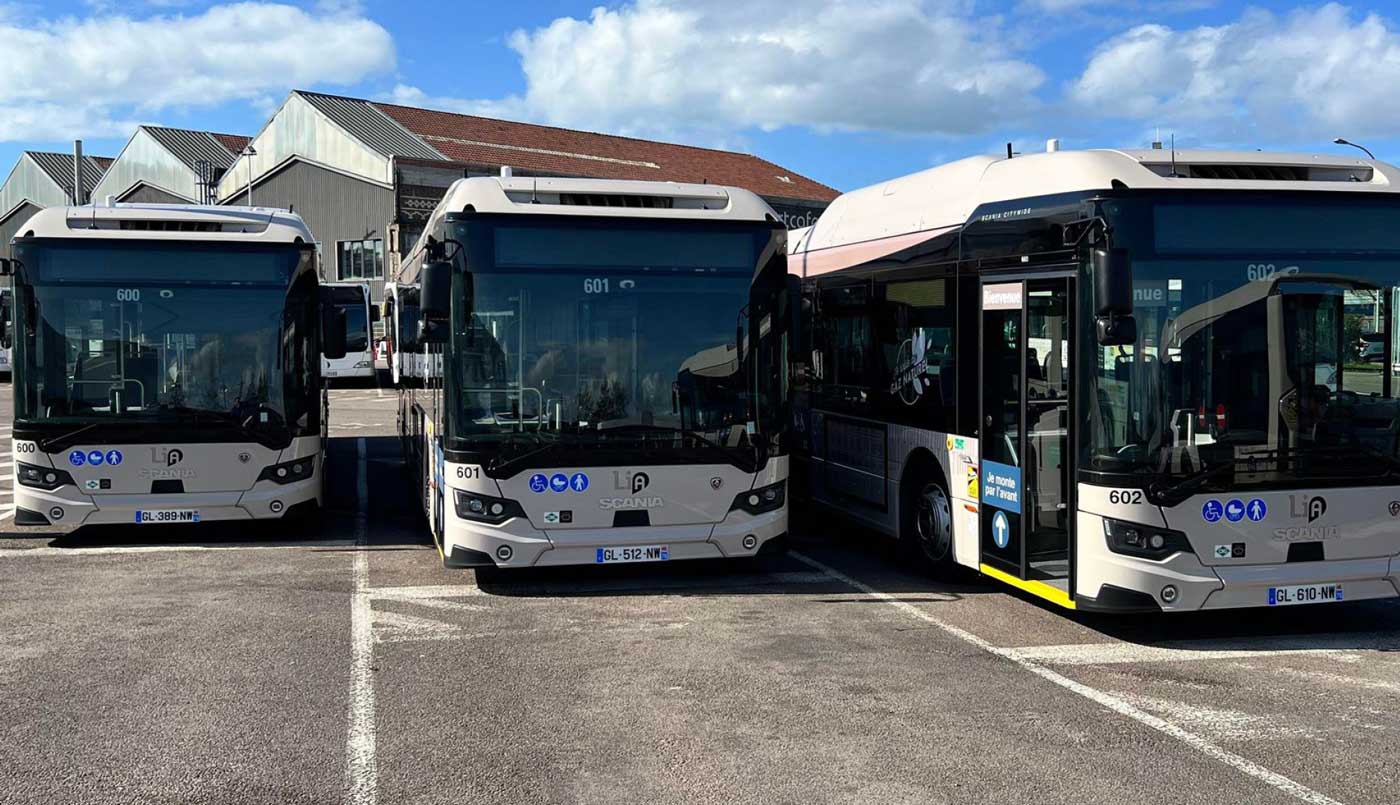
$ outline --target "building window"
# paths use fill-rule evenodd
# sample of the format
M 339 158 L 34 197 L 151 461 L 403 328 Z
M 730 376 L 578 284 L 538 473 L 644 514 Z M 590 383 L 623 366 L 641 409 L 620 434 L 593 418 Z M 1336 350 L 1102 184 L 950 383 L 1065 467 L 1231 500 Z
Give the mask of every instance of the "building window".
M 363 279 L 382 279 L 384 275 L 384 252 L 382 239 L 342 241 L 337 242 L 339 273 L 338 278 L 342 280 Z

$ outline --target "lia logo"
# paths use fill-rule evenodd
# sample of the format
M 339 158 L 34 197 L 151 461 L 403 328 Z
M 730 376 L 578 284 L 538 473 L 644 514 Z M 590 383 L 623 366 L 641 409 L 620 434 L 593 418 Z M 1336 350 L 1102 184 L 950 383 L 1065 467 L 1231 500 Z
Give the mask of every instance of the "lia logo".
M 1295 519 L 1306 517 L 1307 522 L 1311 523 L 1322 517 L 1326 513 L 1327 505 L 1325 498 L 1320 496 L 1290 495 L 1290 515 Z
M 181 462 L 184 457 L 182 450 L 178 448 L 174 449 L 151 447 L 151 461 L 155 464 L 164 464 L 166 467 L 170 467 Z
M 636 494 L 649 486 L 650 479 L 646 472 L 613 471 L 615 489 L 627 491 Z

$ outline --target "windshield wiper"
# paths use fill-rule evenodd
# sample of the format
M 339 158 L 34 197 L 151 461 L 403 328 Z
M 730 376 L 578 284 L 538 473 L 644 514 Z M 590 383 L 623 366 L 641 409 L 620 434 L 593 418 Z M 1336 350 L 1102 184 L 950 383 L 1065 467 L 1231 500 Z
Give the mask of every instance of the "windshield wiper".
M 100 422 L 93 422 L 78 427 L 66 433 L 57 436 L 49 437 L 40 440 L 40 448 L 46 453 L 51 453 L 57 450 L 64 449 L 72 444 L 77 436 L 88 431 L 110 423 Z
M 711 448 L 722 450 L 729 449 L 693 431 L 687 431 L 677 427 L 671 427 L 651 425 L 629 424 L 606 428 L 599 432 L 604 434 L 615 433 L 644 435 L 645 434 L 661 434 L 670 435 L 679 434 L 684 438 L 689 438 L 694 440 L 698 443 Z
M 1158 505 L 1175 505 L 1183 501 L 1204 485 L 1222 475 L 1235 470 L 1237 460 L 1232 460 L 1197 471 L 1177 482 L 1169 485 L 1159 479 L 1149 483 L 1146 491 L 1151 502 Z
M 539 445 L 534 449 L 504 458 L 499 452 L 487 462 L 485 469 L 487 473 L 492 473 L 508 467 L 567 444 L 562 438 L 541 444 L 539 435 L 535 434 L 533 439 L 528 440 L 529 444 Z M 509 447 L 518 442 L 517 437 L 523 437 L 528 435 L 520 432 L 513 432 L 508 434 L 501 446 Z

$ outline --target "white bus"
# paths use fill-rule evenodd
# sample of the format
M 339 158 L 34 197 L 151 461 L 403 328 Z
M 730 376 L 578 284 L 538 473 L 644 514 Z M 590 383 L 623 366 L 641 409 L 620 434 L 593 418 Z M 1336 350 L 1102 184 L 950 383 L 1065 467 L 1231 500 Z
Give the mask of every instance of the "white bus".
M 12 349 L 8 334 L 4 338 L 0 338 L 0 373 L 12 374 Z M 0 288 L 0 321 L 10 321 L 12 316 L 12 289 L 8 287 Z
M 449 567 L 522 567 L 752 556 L 781 548 L 787 530 L 785 445 L 781 439 L 788 325 L 785 232 L 768 206 L 748 191 L 715 186 L 543 178 L 469 178 L 453 183 L 397 277 L 396 285 L 419 288 L 420 341 L 441 363 L 443 372 L 423 389 L 404 388 L 402 432 L 434 538 Z M 696 369 L 704 374 L 705 395 L 686 393 Z
M 344 352 L 340 315 L 320 302 L 313 236 L 299 217 L 279 210 L 175 205 L 115 205 L 45 209 L 26 222 L 13 242 L 14 259 L 0 264 L 14 279 L 14 317 L 6 326 L 15 351 L 13 450 L 17 525 L 149 524 L 288 517 L 314 514 L 322 500 L 325 401 L 320 373 L 320 348 L 333 356 Z
M 964 565 L 1064 607 L 1103 611 L 1172 611 L 1330 602 L 1396 596 L 1400 578 L 1400 405 L 1394 368 L 1400 252 L 1400 171 L 1383 163 L 1327 155 L 1099 150 L 969 159 L 844 194 L 794 243 L 789 266 L 804 279 L 806 381 L 794 394 L 794 473 L 809 496 L 901 541 L 911 557 L 940 570 Z M 1376 330 L 1383 348 L 1378 361 L 1360 361 L 1357 334 Z
M 336 359 L 323 357 L 322 374 L 327 380 L 372 379 L 376 376 L 374 348 L 372 336 L 373 323 L 379 320 L 379 309 L 371 305 L 369 284 L 362 282 L 322 282 L 323 295 L 327 302 L 344 312 L 346 353 L 343 357 Z

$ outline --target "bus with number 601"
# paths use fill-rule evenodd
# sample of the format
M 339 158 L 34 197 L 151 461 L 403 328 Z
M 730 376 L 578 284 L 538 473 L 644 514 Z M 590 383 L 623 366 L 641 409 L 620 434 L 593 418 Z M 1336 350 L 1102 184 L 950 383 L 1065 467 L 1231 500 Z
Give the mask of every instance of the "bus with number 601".
M 785 417 L 786 348 L 790 322 L 784 229 L 766 204 L 745 190 L 717 186 L 573 179 L 486 177 L 459 180 L 449 189 L 393 284 L 416 291 L 419 348 L 440 371 L 428 371 L 424 388 L 402 387 L 400 430 L 430 528 L 447 566 L 495 568 L 751 557 L 781 548 L 787 531 Z

